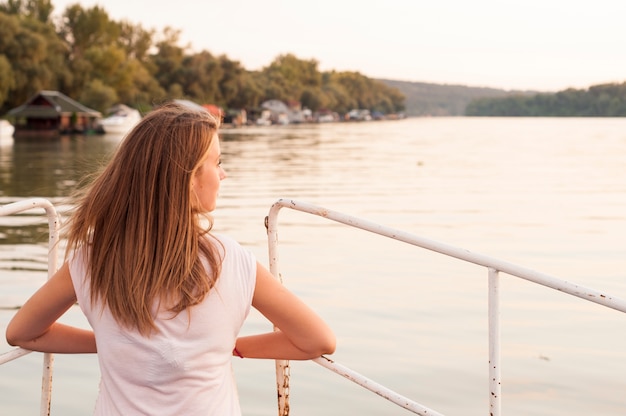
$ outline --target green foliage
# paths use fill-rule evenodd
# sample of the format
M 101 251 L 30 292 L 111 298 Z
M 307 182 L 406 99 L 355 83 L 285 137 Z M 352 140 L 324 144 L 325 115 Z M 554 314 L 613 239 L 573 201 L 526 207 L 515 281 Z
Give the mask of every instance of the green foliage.
M 115 22 L 101 6 L 85 8 L 77 3 L 67 6 L 56 23 L 51 20 L 53 8 L 50 0 L 8 0 L 0 3 L 0 114 L 21 104 L 39 90 L 58 90 L 99 111 L 104 111 L 118 100 L 135 108 L 148 109 L 155 103 L 174 98 L 184 98 L 200 103 L 212 103 L 227 109 L 249 108 L 254 111 L 264 100 L 275 99 L 316 110 L 325 109 L 344 113 L 354 108 L 364 108 L 385 113 L 398 112 L 404 110 L 404 95 L 395 88 L 357 73 L 320 72 L 316 60 L 302 60 L 291 54 L 281 55 L 260 71 L 249 71 L 225 55 L 217 57 L 206 51 L 191 54 L 187 48 L 179 45 L 180 31 L 167 26 L 157 37 L 156 32 L 125 21 Z
M 5 3 L 0 3 L 0 12 L 12 15 L 22 15 L 43 23 L 49 23 L 53 9 L 53 7 L 50 0 L 9 0 Z
M 466 115 L 473 116 L 532 117 L 538 116 L 547 117 L 626 117 L 626 83 L 621 84 L 605 84 L 593 86 L 585 90 L 569 89 L 551 94 L 545 93 L 523 96 L 517 95 L 499 98 L 484 98 L 473 101 L 466 107 Z
M 12 73 L 11 65 L 9 61 L 5 55 L 0 55 L 0 106 L 7 100 L 9 91 L 14 87 L 14 77 Z
M 307 61 L 298 59 L 292 54 L 278 56 L 271 64 L 262 70 L 263 75 L 267 83 L 265 95 L 264 99 L 278 99 L 287 102 L 299 101 L 304 91 L 314 89 L 319 89 L 321 85 L 321 75 L 317 68 L 318 63 L 314 60 Z
M 92 108 L 104 113 L 109 108 L 118 102 L 118 97 L 116 92 L 113 88 L 106 85 L 99 79 L 95 79 L 90 82 L 82 92 L 79 101 Z
M 65 77 L 66 71 L 63 60 L 66 49 L 55 34 L 54 27 L 33 17 L 0 12 L 0 56 L 4 56 L 10 64 L 10 71 L 4 70 L 2 75 L 9 78 L 3 81 L 3 90 L 8 87 L 5 100 L 0 108 L 4 109 L 15 104 L 19 105 L 38 90 L 57 88 Z
M 105 10 L 98 6 L 87 9 L 84 9 L 77 3 L 68 7 L 63 14 L 63 23 L 61 27 L 61 33 L 66 42 L 70 45 L 73 55 L 82 56 L 88 48 L 105 47 L 117 43 L 120 36 L 120 28 L 118 24 L 110 20 L 108 15 Z

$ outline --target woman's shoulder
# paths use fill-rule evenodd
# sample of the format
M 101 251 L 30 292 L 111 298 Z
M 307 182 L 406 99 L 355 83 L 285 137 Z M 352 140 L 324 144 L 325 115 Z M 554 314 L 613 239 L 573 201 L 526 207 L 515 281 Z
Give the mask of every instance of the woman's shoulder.
M 257 260 L 254 254 L 248 249 L 243 246 L 232 237 L 219 234 L 211 234 L 216 245 L 221 252 L 222 256 L 221 272 L 222 276 L 238 276 L 240 279 L 233 279 L 248 282 L 244 285 L 254 288 Z
M 217 234 L 211 233 L 209 238 L 218 246 L 218 250 L 225 256 L 253 256 L 250 250 L 241 245 L 236 239 L 227 235 L 216 233 Z
M 87 250 L 84 246 L 80 246 L 71 250 L 66 253 L 66 261 L 70 266 L 70 270 L 81 270 L 83 275 L 87 269 L 87 265 L 88 255 Z
M 241 245 L 238 241 L 231 237 L 227 235 L 216 233 L 211 233 L 209 238 L 211 238 L 215 240 L 220 244 L 226 248 L 233 248 L 242 249 Z

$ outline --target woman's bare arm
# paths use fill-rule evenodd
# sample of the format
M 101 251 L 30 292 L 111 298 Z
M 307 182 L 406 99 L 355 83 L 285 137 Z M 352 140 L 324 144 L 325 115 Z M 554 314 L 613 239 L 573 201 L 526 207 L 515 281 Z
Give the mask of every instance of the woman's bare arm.
M 6 328 L 6 338 L 9 345 L 17 346 L 34 351 L 58 353 L 96 353 L 95 337 L 92 331 L 61 324 L 56 322 L 76 301 L 76 297 L 69 270 L 69 266 L 66 262 L 17 312 Z
M 336 340 L 332 331 L 324 321 L 309 307 L 274 278 L 268 270 L 258 263 L 257 270 L 256 285 L 252 305 L 274 324 L 280 330 L 270 333 L 240 337 L 236 343 L 236 351 L 244 357 L 255 358 L 283 359 L 304 360 L 318 357 L 324 354 L 332 354 L 335 350 Z

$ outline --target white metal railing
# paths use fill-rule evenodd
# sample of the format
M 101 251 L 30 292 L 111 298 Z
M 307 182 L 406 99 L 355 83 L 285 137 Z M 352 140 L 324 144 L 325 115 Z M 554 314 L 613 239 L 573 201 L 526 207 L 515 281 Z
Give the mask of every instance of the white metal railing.
M 500 322 L 499 272 L 517 277 L 626 313 L 626 301 L 611 296 L 605 293 L 560 279 L 501 260 L 416 236 L 407 232 L 384 226 L 365 220 L 300 201 L 283 198 L 274 203 L 271 207 L 266 222 L 268 237 L 270 270 L 274 276 L 280 278 L 278 266 L 278 213 L 283 207 L 322 217 L 340 223 L 374 233 L 478 265 L 486 267 L 488 271 L 489 357 L 489 415 L 494 416 L 501 416 Z M 313 361 L 412 412 L 424 416 L 440 415 L 440 414 L 396 393 L 356 372 L 325 357 L 321 357 Z M 276 361 L 276 372 L 278 395 L 278 416 L 287 416 L 289 412 L 289 361 Z
M 43 208 L 46 214 L 48 221 L 49 234 L 48 273 L 48 279 L 57 269 L 57 261 L 59 230 L 59 217 L 55 208 L 48 200 L 41 198 L 33 198 L 8 204 L 0 207 L 0 216 L 7 216 L 39 208 Z M 43 353 L 43 360 L 42 387 L 40 406 L 40 416 L 50 415 L 50 411 L 52 388 L 52 382 L 54 355 L 49 353 Z M 31 351 L 20 348 L 16 348 L 6 353 L 0 355 L 0 365 L 4 364 L 21 357 L 31 352 Z
M 626 312 L 626 301 L 611 296 L 605 293 L 571 283 L 548 275 L 497 259 L 416 236 L 412 234 L 307 203 L 290 199 L 280 199 L 272 205 L 266 220 L 268 240 L 270 271 L 280 279 L 278 259 L 278 213 L 283 207 L 319 216 L 340 223 L 377 234 L 485 267 L 488 271 L 489 292 L 488 297 L 489 329 L 489 378 L 490 416 L 501 416 L 500 336 L 499 279 L 500 271 L 622 312 Z M 364 376 L 326 357 L 320 357 L 312 361 L 344 377 L 413 413 L 425 416 L 442 416 L 441 414 L 399 394 Z M 47 199 L 35 198 L 0 206 L 0 216 L 5 216 L 40 208 L 44 209 L 48 218 L 49 236 L 48 278 L 57 270 L 57 250 L 59 234 L 59 217 L 53 205 Z M 289 361 L 277 360 L 276 365 L 279 416 L 289 416 L 289 400 Z M 53 354 L 44 354 L 40 415 L 50 415 L 52 385 Z M 31 352 L 20 348 L 16 348 L 0 356 L 0 365 L 8 363 Z

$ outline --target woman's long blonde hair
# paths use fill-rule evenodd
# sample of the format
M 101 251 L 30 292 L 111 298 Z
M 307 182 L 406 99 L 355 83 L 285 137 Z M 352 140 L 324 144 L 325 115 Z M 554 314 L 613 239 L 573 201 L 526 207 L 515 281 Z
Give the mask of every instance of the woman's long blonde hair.
M 197 111 L 178 104 L 167 104 L 147 114 L 127 136 L 106 168 L 82 193 L 68 224 L 68 253 L 81 247 L 88 247 L 87 266 L 92 304 L 99 300 L 110 309 L 113 316 L 122 326 L 136 329 L 147 337 L 155 330 L 154 317 L 155 305 L 166 305 L 173 313 L 179 313 L 203 300 L 219 276 L 221 261 L 218 250 L 206 237 L 213 224 L 209 216 L 208 225 L 202 225 L 197 198 L 190 184 L 219 129 L 219 121 L 205 111 Z M 208 275 L 201 258 L 205 258 L 210 267 Z

